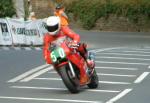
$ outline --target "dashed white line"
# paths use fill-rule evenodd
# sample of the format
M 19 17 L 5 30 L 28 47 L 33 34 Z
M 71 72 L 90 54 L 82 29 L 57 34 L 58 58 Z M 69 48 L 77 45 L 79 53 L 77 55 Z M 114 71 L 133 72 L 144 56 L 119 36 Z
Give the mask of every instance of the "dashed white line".
M 127 94 L 131 91 L 133 90 L 131 89 L 126 89 L 120 93 L 116 96 L 105 103 L 114 103 L 115 102 Z
M 119 55 L 132 56 L 145 56 L 143 57 L 147 56 L 145 57 L 149 56 L 150 56 L 150 55 L 146 55 L 138 54 L 129 54 L 117 53 L 99 53 L 96 55 L 101 54 L 114 55 Z
M 133 60 L 141 60 L 144 61 L 142 60 L 149 61 L 150 61 L 150 59 L 138 58 L 132 58 L 120 57 L 111 57 L 113 56 L 109 57 L 105 56 L 99 56 L 101 57 L 96 57 L 98 60 L 98 58 L 102 58 L 106 59 L 104 58 L 111 59 L 120 59 Z
M 19 47 L 14 47 L 15 50 L 21 50 L 21 48 Z
M 102 90 L 90 89 L 86 89 L 87 91 L 94 92 L 99 92 L 112 93 L 117 93 L 121 91 L 109 90 Z
M 128 84 L 132 84 L 128 82 L 120 82 L 108 81 L 99 81 L 99 83 L 108 84 L 121 84 L 125 85 Z
M 116 62 L 104 61 L 94 61 L 97 63 L 104 63 L 108 64 L 106 63 L 117 64 L 126 64 L 139 65 L 150 65 L 147 63 L 135 63 L 123 62 Z
M 49 90 L 69 90 L 65 88 L 56 88 L 42 87 L 33 87 L 29 86 L 31 87 L 27 86 L 11 86 L 10 88 L 24 89 L 35 89 L 40 90 L 38 89 Z M 100 92 L 113 93 L 117 93 L 121 91 L 111 90 L 106 90 L 92 89 L 86 89 L 87 91 L 94 92 Z
M 106 69 L 111 69 L 124 70 L 134 70 L 132 71 L 137 70 L 139 69 L 137 68 L 128 68 L 116 67 L 96 67 L 94 68 Z
M 20 82 L 27 82 L 35 78 L 36 77 L 41 75 L 47 72 L 48 72 L 48 71 L 53 69 L 52 65 L 51 67 L 48 67 L 44 69 L 39 71 L 28 77 L 21 80 Z
M 12 97 L 4 96 L 0 96 L 0 99 L 4 99 L 17 100 L 26 100 L 30 101 L 28 100 L 33 101 L 49 101 L 53 102 L 51 101 L 55 102 L 53 101 L 58 102 L 66 102 L 79 103 L 103 103 L 100 101 L 95 101 L 81 100 L 76 100 L 70 99 L 72 100 L 68 99 L 61 99 L 47 98 L 35 98 L 21 97 Z
M 137 52 L 137 53 L 150 54 L 150 52 L 142 51 L 137 51 L 130 50 L 126 51 L 122 51 L 122 52 L 129 53 L 131 52 L 132 53 Z
M 97 75 L 106 76 L 113 76 L 126 77 L 136 77 L 136 75 L 129 75 L 117 74 L 111 74 L 101 73 L 97 73 Z
M 48 66 L 48 64 L 43 64 L 45 65 L 42 65 L 33 69 L 30 70 L 12 79 L 7 82 L 16 82 L 28 76 L 28 75 L 32 75 L 31 74 L 40 70 Z
M 95 52 L 96 53 L 106 51 L 116 49 L 126 48 L 124 47 L 115 47 L 113 48 L 106 48 L 102 49 L 90 50 L 91 52 Z
M 25 50 L 30 51 L 28 50 L 33 50 L 29 47 L 25 47 Z
M 114 76 L 127 77 L 136 77 L 136 75 L 130 75 L 118 74 L 113 74 L 101 73 L 97 73 L 97 75 L 108 76 Z M 52 71 L 54 72 L 49 72 L 47 73 L 52 73 L 56 74 L 58 72 Z
M 35 47 L 35 50 L 43 50 L 39 47 Z
M 59 81 L 63 79 L 59 78 L 32 78 L 35 80 L 54 80 Z
M 11 86 L 10 88 L 25 89 L 37 89 L 50 90 L 68 90 L 65 88 L 55 88 L 43 87 L 37 87 L 25 86 Z
M 99 83 L 108 84 L 132 84 L 128 82 L 120 82 L 108 81 L 99 81 Z M 39 80 L 54 80 L 59 81 L 63 79 L 60 78 L 34 78 L 32 79 Z
M 143 51 L 148 50 L 146 51 L 150 51 L 150 48 L 141 49 L 135 48 L 134 49 L 130 49 L 132 50 Z
M 150 72 L 145 72 L 141 74 L 134 82 L 135 83 L 141 83 L 144 79 L 145 77 L 146 79 L 146 75 L 147 77 Z
M 113 74 L 101 73 L 97 73 L 97 75 L 108 76 L 114 76 L 127 77 L 136 77 L 136 75 L 130 75 L 118 74 Z M 56 74 L 58 72 L 52 71 L 54 72 L 49 72 L 47 73 L 52 73 Z

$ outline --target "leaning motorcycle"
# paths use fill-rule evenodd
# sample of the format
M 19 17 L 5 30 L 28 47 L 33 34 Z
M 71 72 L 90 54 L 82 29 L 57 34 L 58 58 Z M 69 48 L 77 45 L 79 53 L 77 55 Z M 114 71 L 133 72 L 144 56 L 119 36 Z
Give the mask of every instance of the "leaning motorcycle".
M 60 76 L 65 85 L 71 93 L 78 93 L 80 91 L 81 87 L 87 85 L 89 88 L 94 89 L 92 88 L 97 88 L 99 83 L 98 82 L 98 78 L 94 65 L 94 68 L 90 68 L 85 60 L 80 54 L 77 50 L 76 48 L 78 45 L 76 47 L 69 45 L 70 43 L 71 42 L 63 39 L 56 42 L 58 43 L 53 43 L 51 44 L 49 49 L 51 53 L 50 52 L 50 57 L 52 61 L 52 64 L 57 72 Z M 86 72 L 89 77 L 90 78 L 88 82 L 83 85 L 80 84 L 81 73 L 82 71 L 78 68 L 83 67 L 84 67 L 86 71 Z M 94 54 L 93 56 L 92 52 L 88 52 L 89 56 L 89 59 L 94 60 L 93 58 Z M 59 43 L 57 42 L 59 41 Z

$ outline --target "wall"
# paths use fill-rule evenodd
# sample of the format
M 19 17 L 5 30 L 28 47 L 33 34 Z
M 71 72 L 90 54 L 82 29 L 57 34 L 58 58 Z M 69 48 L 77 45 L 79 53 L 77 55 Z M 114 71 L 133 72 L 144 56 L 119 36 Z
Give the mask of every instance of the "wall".
M 34 11 L 37 17 L 38 18 L 42 18 L 47 17 L 47 16 L 52 14 L 53 10 L 52 9 L 52 2 L 53 4 L 52 0 L 30 0 L 32 7 L 32 11 Z

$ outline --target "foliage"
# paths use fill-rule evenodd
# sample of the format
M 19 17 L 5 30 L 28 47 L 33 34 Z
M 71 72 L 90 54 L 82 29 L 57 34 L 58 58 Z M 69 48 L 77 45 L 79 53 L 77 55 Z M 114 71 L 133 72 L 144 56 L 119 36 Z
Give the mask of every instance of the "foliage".
M 15 14 L 15 10 L 13 5 L 13 1 L 11 0 L 1 0 L 0 3 L 0 17 L 11 17 Z
M 106 19 L 108 18 L 110 14 L 114 14 L 118 16 L 123 16 L 129 18 L 132 22 L 137 23 L 139 20 L 141 16 L 141 15 L 146 17 L 149 21 L 150 19 L 150 1 L 148 0 L 75 0 L 67 6 L 67 10 L 68 14 L 69 12 L 73 13 L 76 18 L 76 19 L 80 19 L 84 28 L 89 29 L 91 29 L 94 25 L 97 19 L 99 19 L 101 17 L 105 17 Z

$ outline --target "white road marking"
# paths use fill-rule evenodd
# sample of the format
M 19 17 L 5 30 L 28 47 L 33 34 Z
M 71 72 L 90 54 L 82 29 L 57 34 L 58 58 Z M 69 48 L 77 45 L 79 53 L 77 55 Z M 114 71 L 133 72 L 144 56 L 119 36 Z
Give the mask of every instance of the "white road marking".
M 127 62 L 116 62 L 104 61 L 94 61 L 97 63 L 104 63 L 108 64 L 106 63 L 117 64 L 127 64 L 140 65 L 150 65 L 147 63 L 133 63 L 129 62 L 131 63 Z
M 114 48 L 103 48 L 103 49 L 94 49 L 94 50 L 89 50 L 96 53 L 103 52 L 103 51 L 113 50 L 113 49 L 125 49 L 125 50 L 128 49 L 127 47 L 114 47 Z M 141 51 L 141 50 L 143 51 L 143 50 L 149 50 L 150 51 L 150 48 L 146 48 L 146 49 L 138 49 L 138 48 L 137 49 L 135 48 L 134 50 L 136 50 L 136 51 Z M 130 49 L 130 48 L 129 48 Z M 131 50 L 132 50 L 132 49 Z
M 112 93 L 117 93 L 121 91 L 109 90 L 102 90 L 90 89 L 86 89 L 87 91 L 94 92 L 99 92 Z
M 14 47 L 15 50 L 21 50 L 21 48 L 19 47 Z
M 116 82 L 112 81 L 114 82 L 110 81 L 99 81 L 99 83 L 106 84 L 132 84 L 128 82 Z
M 112 55 L 118 55 L 131 56 L 142 56 L 144 57 L 147 56 L 145 57 L 149 56 L 150 56 L 150 55 L 146 55 L 138 54 L 129 54 L 117 53 L 97 53 L 97 55 L 100 54 L 105 54 L 109 55 L 107 54 Z
M 146 79 L 146 75 L 147 77 L 150 72 L 145 72 L 141 74 L 134 82 L 135 83 L 141 83 L 144 79 L 145 77 Z
M 132 83 L 124 82 L 119 82 L 107 81 L 99 81 L 99 83 L 110 84 L 130 84 Z M 59 81 L 63 79 L 59 78 L 33 78 L 36 80 L 52 80 Z
M 136 75 L 130 75 L 118 74 L 111 74 L 101 73 L 97 73 L 97 75 L 108 76 L 114 76 L 127 77 L 136 77 Z M 55 73 L 58 73 L 54 71 L 52 72 L 47 72 L 50 73 L 57 74 Z
M 106 69 L 110 69 L 123 70 L 134 70 L 132 71 L 137 70 L 139 69 L 137 68 L 127 68 L 115 67 L 96 67 L 94 68 Z
M 95 53 L 106 51 L 116 49 L 126 48 L 124 47 L 115 47 L 113 48 L 106 48 L 93 50 L 89 50 L 92 52 L 96 52 Z
M 141 49 L 135 48 L 133 50 L 141 51 L 145 51 L 146 50 L 150 51 L 150 48 Z M 132 50 L 132 49 L 131 48 L 131 50 Z
M 114 103 L 115 102 L 127 94 L 131 91 L 133 90 L 131 89 L 126 89 L 120 93 L 116 96 L 105 103 Z
M 129 50 L 127 51 L 122 51 L 120 52 L 131 53 L 135 53 L 138 52 L 137 53 L 150 54 L 150 52 L 142 51 L 138 51 Z M 149 50 L 150 50 L 150 49 L 149 48 Z
M 45 65 L 42 65 L 33 69 L 30 70 L 12 79 L 7 82 L 16 82 L 32 74 L 33 73 L 38 71 L 48 66 L 48 64 L 43 64 Z
M 22 86 L 11 86 L 10 88 L 24 89 L 35 89 L 40 90 L 38 89 L 49 90 L 67 90 L 69 89 L 63 88 L 56 88 L 42 87 L 36 87 Z M 92 89 L 86 89 L 87 91 L 94 92 L 100 92 L 113 93 L 117 93 L 121 91 L 111 90 L 106 90 Z
M 70 99 L 72 100 L 68 99 L 61 99 L 47 98 L 35 98 L 21 97 L 12 97 L 4 96 L 0 96 L 0 99 L 4 99 L 17 100 L 26 100 L 30 101 L 28 100 L 33 101 L 49 101 L 53 102 L 51 101 L 56 102 L 66 102 L 79 103 L 103 103 L 100 101 L 95 101 L 81 100 L 76 100 Z
M 53 69 L 52 65 L 51 67 L 48 67 L 39 71 L 28 77 L 23 79 L 24 80 L 19 81 L 22 82 L 27 82 L 35 78 L 36 77 L 41 75 Z
M 43 50 L 39 47 L 35 47 L 35 50 Z
M 29 48 L 31 47 L 25 47 L 25 50 L 29 50 L 28 51 L 33 49 Z
M 129 75 L 117 74 L 109 74 L 101 73 L 97 73 L 97 75 L 106 76 L 114 76 L 127 77 L 136 77 L 136 75 Z
M 59 78 L 32 78 L 35 80 L 54 80 L 59 81 L 63 79 Z
M 138 58 L 132 58 L 120 57 L 111 57 L 113 56 L 109 57 L 105 56 L 99 56 L 101 57 L 96 57 L 96 59 L 102 58 L 115 59 L 121 59 L 134 60 L 141 60 L 150 61 L 150 59 Z

